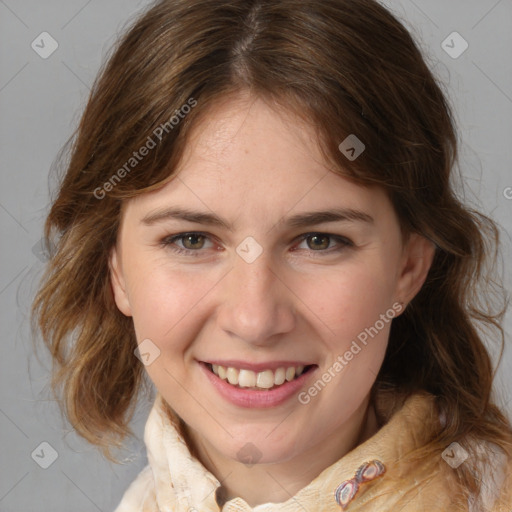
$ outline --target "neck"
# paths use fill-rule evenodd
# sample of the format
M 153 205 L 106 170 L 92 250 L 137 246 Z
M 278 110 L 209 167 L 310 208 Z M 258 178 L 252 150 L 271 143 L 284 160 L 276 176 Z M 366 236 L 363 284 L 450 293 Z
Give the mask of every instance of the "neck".
M 222 484 L 221 495 L 225 502 L 239 496 L 253 508 L 263 503 L 281 503 L 287 501 L 314 480 L 324 470 L 333 464 L 350 451 L 376 433 L 379 427 L 373 406 L 369 402 L 369 395 L 349 421 L 317 445 L 291 459 L 281 463 L 246 465 L 239 461 L 224 457 L 213 447 L 197 436 L 197 432 L 189 431 L 187 436 L 193 446 L 193 453 L 201 462 Z

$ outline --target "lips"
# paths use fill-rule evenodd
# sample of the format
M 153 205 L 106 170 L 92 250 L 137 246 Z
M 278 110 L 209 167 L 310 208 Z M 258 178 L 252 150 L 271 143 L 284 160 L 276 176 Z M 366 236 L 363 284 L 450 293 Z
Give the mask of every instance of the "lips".
M 206 379 L 223 399 L 238 407 L 247 408 L 267 408 L 276 407 L 288 402 L 315 377 L 316 371 L 319 367 L 315 364 L 304 364 L 292 361 L 262 364 L 249 364 L 238 361 L 219 361 L 211 362 L 197 361 L 200 370 Z M 240 387 L 240 374 L 242 374 L 242 384 L 258 384 L 258 377 L 261 373 L 259 384 L 268 386 L 272 383 L 271 387 L 262 387 L 256 386 Z M 238 374 L 238 384 L 231 384 L 228 380 L 227 376 L 229 368 L 233 374 L 232 378 Z M 219 375 L 220 366 L 226 371 L 226 378 L 222 379 Z M 291 380 L 286 380 L 286 372 L 290 367 L 296 373 L 291 377 L 292 370 L 288 370 Z M 282 381 L 282 371 L 280 367 L 284 369 L 284 382 L 280 385 L 275 383 Z M 297 376 L 297 370 L 302 368 L 302 372 Z M 215 364 L 217 373 L 212 369 Z

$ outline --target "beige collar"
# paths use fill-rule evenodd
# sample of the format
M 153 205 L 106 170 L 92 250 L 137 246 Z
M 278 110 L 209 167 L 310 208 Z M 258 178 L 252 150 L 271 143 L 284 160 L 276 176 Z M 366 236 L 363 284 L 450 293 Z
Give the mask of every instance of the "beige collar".
M 338 489 L 338 500 L 348 500 L 348 511 L 357 510 L 375 494 L 371 490 L 383 489 L 387 476 L 395 470 L 398 462 L 403 455 L 423 443 L 427 427 L 433 418 L 438 419 L 434 412 L 432 395 L 417 394 L 408 398 L 404 404 L 378 432 L 325 470 L 309 484 L 284 503 L 268 503 L 251 508 L 242 498 L 234 498 L 219 508 L 215 492 L 222 489 L 219 480 L 204 467 L 190 452 L 185 441 L 170 419 L 162 397 L 158 392 L 147 422 L 144 437 L 147 448 L 148 459 L 154 482 L 147 485 L 155 487 L 150 492 L 156 505 L 143 511 L 203 512 L 294 512 L 301 510 L 320 512 L 338 512 L 343 509 L 336 500 L 336 493 Z M 372 465 L 370 461 L 377 461 L 385 467 L 385 473 L 379 476 L 375 469 L 380 467 L 377 462 Z M 352 498 L 355 479 L 358 489 Z M 119 511 L 129 510 L 120 508 Z

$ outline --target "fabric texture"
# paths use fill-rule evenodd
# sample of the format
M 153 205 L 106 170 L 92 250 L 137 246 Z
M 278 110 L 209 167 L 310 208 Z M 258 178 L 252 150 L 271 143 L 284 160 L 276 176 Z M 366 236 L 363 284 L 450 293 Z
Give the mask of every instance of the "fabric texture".
M 452 460 L 464 454 L 457 446 L 451 446 L 435 460 L 408 465 L 402 463 L 404 455 L 424 444 L 433 422 L 440 422 L 434 403 L 433 396 L 423 393 L 412 395 L 396 410 L 384 400 L 375 403 L 377 412 L 387 420 L 377 433 L 342 457 L 286 502 L 262 504 L 252 508 L 240 497 L 221 503 L 222 488 L 220 482 L 192 455 L 185 441 L 169 415 L 169 409 L 158 392 L 147 421 L 144 436 L 149 462 L 128 488 L 115 512 L 329 512 L 344 510 L 351 512 L 374 511 L 384 512 L 388 511 L 415 512 L 423 511 L 507 512 L 512 512 L 512 464 L 501 449 L 493 445 L 479 444 L 478 449 L 485 462 L 473 464 L 484 474 L 481 496 L 477 500 L 468 498 L 461 493 Z M 468 458 L 462 464 L 472 464 Z

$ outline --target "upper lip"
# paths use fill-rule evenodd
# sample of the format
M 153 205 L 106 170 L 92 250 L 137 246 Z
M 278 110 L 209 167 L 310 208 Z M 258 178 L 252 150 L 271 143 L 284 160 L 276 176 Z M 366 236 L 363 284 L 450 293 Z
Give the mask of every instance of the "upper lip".
M 305 367 L 313 364 L 309 362 L 291 361 L 292 360 L 284 361 L 275 361 L 275 360 L 267 362 L 256 363 L 238 360 L 210 360 L 202 362 L 209 364 L 227 367 L 232 367 L 238 369 L 244 369 L 259 372 L 266 370 L 276 370 L 279 368 L 285 368 L 303 366 Z

